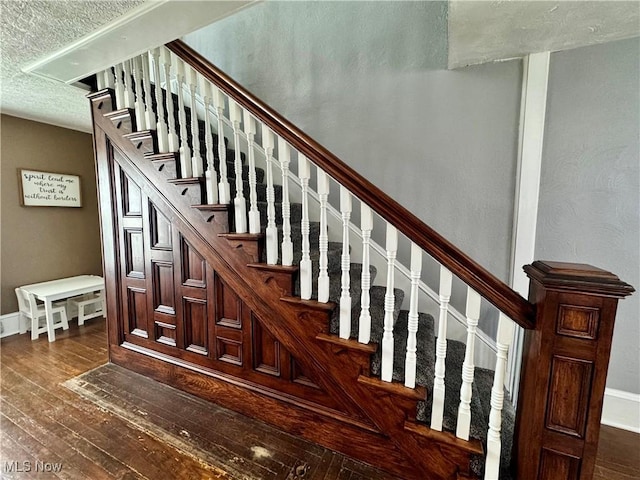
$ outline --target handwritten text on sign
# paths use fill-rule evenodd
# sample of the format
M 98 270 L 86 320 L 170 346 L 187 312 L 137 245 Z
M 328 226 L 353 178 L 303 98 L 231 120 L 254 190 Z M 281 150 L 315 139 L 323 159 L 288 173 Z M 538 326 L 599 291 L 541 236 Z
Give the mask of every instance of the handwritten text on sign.
M 80 186 L 80 176 L 27 170 L 20 170 L 21 183 L 22 189 L 22 198 L 24 206 L 48 206 L 77 207 L 81 207 Z

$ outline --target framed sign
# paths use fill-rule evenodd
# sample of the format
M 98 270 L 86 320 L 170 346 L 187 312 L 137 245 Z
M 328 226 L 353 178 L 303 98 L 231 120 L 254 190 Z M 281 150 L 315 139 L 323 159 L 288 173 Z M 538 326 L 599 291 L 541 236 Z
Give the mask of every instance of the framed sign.
M 20 200 L 22 206 L 46 206 L 69 207 L 81 207 L 80 176 L 74 175 L 19 169 Z

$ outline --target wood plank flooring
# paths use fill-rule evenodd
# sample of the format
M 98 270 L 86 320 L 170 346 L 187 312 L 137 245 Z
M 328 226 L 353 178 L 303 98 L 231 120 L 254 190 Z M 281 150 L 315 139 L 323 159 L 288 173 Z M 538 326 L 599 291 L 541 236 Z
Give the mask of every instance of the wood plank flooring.
M 107 362 L 105 322 L 94 319 L 81 328 L 73 323 L 69 331 L 57 334 L 57 341 L 50 344 L 44 335 L 33 343 L 26 334 L 3 339 L 0 345 L 0 478 L 13 479 L 29 478 L 94 480 L 107 479 L 206 479 L 343 480 L 388 479 L 392 477 L 334 452 L 296 438 L 265 425 L 112 365 L 92 371 Z M 619 480 L 640 479 L 640 435 L 603 426 L 594 480 Z M 74 378 L 87 371 L 85 382 Z

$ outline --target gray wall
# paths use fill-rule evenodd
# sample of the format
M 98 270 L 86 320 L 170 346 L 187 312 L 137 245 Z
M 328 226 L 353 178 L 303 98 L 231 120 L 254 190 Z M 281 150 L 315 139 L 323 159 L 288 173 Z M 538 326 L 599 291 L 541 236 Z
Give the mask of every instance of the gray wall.
M 640 287 L 640 157 L 638 137 L 640 122 L 640 43 L 638 38 L 556 53 L 551 58 L 547 115 L 536 247 L 536 258 L 587 263 L 612 271 L 636 288 Z M 636 293 L 619 304 L 607 387 L 640 394 L 640 294 Z
M 434 228 L 502 279 L 508 279 L 521 77 L 521 64 L 517 61 L 473 67 L 460 71 L 446 71 L 447 2 L 264 2 L 187 36 L 186 42 Z

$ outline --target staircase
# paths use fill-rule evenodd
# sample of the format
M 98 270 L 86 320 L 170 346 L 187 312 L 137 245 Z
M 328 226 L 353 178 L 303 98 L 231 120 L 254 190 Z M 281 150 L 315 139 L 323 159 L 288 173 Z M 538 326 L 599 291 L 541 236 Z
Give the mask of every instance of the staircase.
M 294 127 L 178 41 L 98 74 L 98 91 L 90 95 L 94 122 L 112 361 L 353 456 L 404 479 L 511 478 L 512 440 L 529 436 L 525 431 L 514 434 L 516 413 L 504 389 L 506 358 L 515 324 L 538 333 L 541 310 L 525 300 Z M 495 371 L 474 366 L 474 350 L 482 297 L 494 305 L 499 316 Z M 467 284 L 466 343 L 447 339 L 453 275 Z M 440 264 L 436 319 L 420 307 L 420 282 L 424 252 Z M 532 462 L 524 440 L 515 452 L 517 472 L 534 462 L 534 477 L 560 468 L 543 452 Z M 371 230 L 382 222 L 386 232 L 386 273 L 375 267 L 371 257 Z M 407 292 L 395 286 L 399 239 L 409 243 L 410 285 Z M 609 296 L 618 299 L 633 290 L 611 277 Z M 339 214 L 330 206 L 330 192 L 340 192 Z M 359 227 L 350 222 L 355 203 L 361 213 Z M 522 386 L 525 394 L 540 387 L 533 381 Z M 585 448 L 593 442 L 592 435 L 580 444 Z M 349 234 L 357 229 L 362 243 Z M 559 366 L 549 366 L 550 378 Z M 581 468 L 589 471 L 588 459 Z

